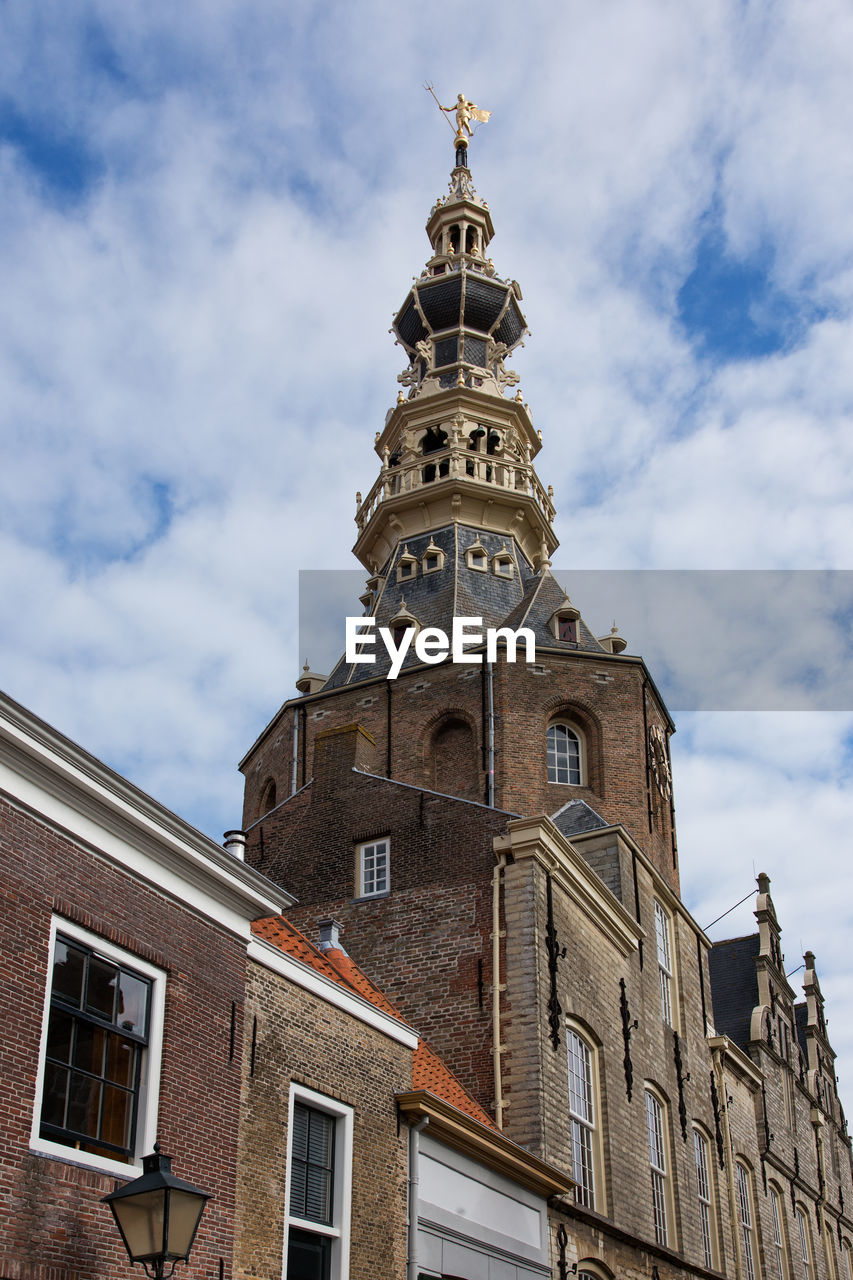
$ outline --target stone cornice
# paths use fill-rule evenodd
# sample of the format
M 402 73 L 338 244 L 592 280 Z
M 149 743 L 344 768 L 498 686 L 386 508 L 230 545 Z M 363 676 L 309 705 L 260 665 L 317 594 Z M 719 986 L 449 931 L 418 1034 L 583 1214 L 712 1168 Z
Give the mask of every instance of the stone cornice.
M 251 919 L 278 913 L 294 902 L 293 898 L 74 743 L 5 695 L 0 693 L 0 790 L 11 802 L 81 846 L 150 883 L 186 905 L 245 936 Z

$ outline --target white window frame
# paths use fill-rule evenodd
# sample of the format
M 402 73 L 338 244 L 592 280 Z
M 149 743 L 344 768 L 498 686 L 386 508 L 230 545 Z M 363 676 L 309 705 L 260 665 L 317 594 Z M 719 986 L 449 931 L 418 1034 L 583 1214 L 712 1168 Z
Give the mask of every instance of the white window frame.
M 583 735 L 576 725 L 566 720 L 558 718 L 549 723 L 546 730 L 546 759 L 548 782 L 563 786 L 585 786 L 585 743 Z M 567 752 L 562 753 L 563 759 L 558 753 L 556 732 L 559 728 L 573 737 L 577 745 L 577 781 L 571 778 L 561 779 L 556 775 L 562 769 L 571 776 L 571 755 Z M 551 736 L 554 732 L 554 746 L 551 745 Z M 554 767 L 552 768 L 551 759 L 552 753 L 554 757 Z
M 711 1157 L 711 1146 L 709 1136 L 697 1126 L 693 1126 L 694 1164 L 697 1181 L 697 1192 L 704 1259 L 706 1268 L 713 1270 L 716 1266 L 717 1251 L 716 1246 L 716 1222 L 713 1174 L 713 1161 Z
M 659 900 L 654 899 L 654 910 L 655 932 L 662 1020 L 670 1027 L 674 1027 L 673 1014 L 673 999 L 674 973 L 672 959 L 672 917 Z
M 778 1280 L 788 1280 L 789 1275 L 785 1235 L 784 1212 L 782 1191 L 772 1182 L 769 1188 L 770 1193 L 771 1211 L 772 1235 Z
M 757 1256 L 755 1246 L 755 1221 L 754 1202 L 751 1171 L 740 1160 L 735 1165 L 738 1200 L 740 1234 L 745 1280 L 756 1280 L 759 1274 Z
M 358 898 L 365 898 L 384 897 L 390 893 L 390 837 L 380 837 L 374 840 L 362 842 L 357 848 Z M 377 850 L 384 845 L 385 883 L 383 889 L 367 888 L 368 880 L 366 862 L 368 851 Z M 375 854 L 374 855 L 374 865 L 370 872 L 375 886 L 376 877 Z
M 599 1212 L 605 1211 L 600 1143 L 600 1131 L 598 1123 L 598 1064 L 596 1048 L 578 1028 L 568 1023 L 566 1030 L 568 1085 L 568 1107 L 569 1111 L 572 1175 L 577 1185 L 575 1192 L 576 1203 Z M 574 1105 L 573 1081 L 582 1080 L 586 1099 L 586 1108 Z M 582 1074 L 575 1070 L 575 1062 L 578 1057 L 585 1070 Z M 580 1055 L 574 1052 L 575 1044 L 580 1048 Z
M 349 1273 L 351 1218 L 353 1142 L 353 1109 L 345 1104 L 299 1084 L 291 1083 L 288 1105 L 284 1232 L 282 1266 L 282 1279 L 287 1280 L 289 1237 L 291 1227 L 331 1239 L 332 1244 L 330 1274 L 330 1280 L 347 1280 Z M 336 1123 L 332 1202 L 333 1206 L 332 1224 L 326 1224 L 302 1218 L 290 1213 L 293 1121 L 294 1108 L 297 1103 L 332 1116 Z
M 645 1089 L 645 1105 L 649 1163 L 651 1174 L 653 1221 L 656 1242 L 666 1247 L 676 1247 L 671 1242 L 674 1236 L 674 1210 L 669 1167 L 671 1159 L 669 1141 L 669 1114 L 668 1105 L 655 1089 L 647 1085 Z
M 798 1226 L 801 1254 L 805 1280 L 814 1280 L 815 1274 L 810 1225 L 803 1205 L 798 1203 L 795 1208 L 795 1216 Z
M 40 1045 L 36 1075 L 30 1148 L 34 1153 L 87 1167 L 111 1175 L 126 1179 L 142 1171 L 142 1156 L 151 1152 L 157 1137 L 158 1110 L 164 1021 L 166 975 L 164 971 L 68 920 L 53 915 L 51 920 Z M 79 942 L 108 961 L 124 966 L 151 980 L 148 1044 L 143 1054 L 139 1091 L 134 1156 L 129 1163 L 78 1150 L 72 1146 L 45 1139 L 40 1134 L 41 1117 L 56 940 L 58 934 Z

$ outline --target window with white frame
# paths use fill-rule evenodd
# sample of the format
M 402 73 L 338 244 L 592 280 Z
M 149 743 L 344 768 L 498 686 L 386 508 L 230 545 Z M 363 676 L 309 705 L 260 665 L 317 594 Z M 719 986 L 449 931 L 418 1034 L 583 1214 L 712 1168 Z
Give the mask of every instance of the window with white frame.
M 670 918 L 660 902 L 655 899 L 654 914 L 661 1008 L 663 1020 L 669 1025 L 673 1025 L 672 1008 L 672 984 L 671 931 Z
M 596 1111 L 594 1077 L 595 1057 L 586 1041 L 570 1026 L 566 1032 L 568 1060 L 569 1106 L 571 1133 L 572 1178 L 576 1181 L 575 1195 L 576 1202 L 591 1209 L 596 1209 Z
M 770 1189 L 771 1210 L 773 1241 L 773 1253 L 777 1280 L 788 1280 L 788 1273 L 784 1234 L 783 1217 L 784 1213 L 782 1197 L 778 1188 L 771 1184 Z
M 72 1158 L 106 1171 L 124 1172 L 152 1147 L 156 1136 L 156 1114 L 163 1021 L 165 974 L 155 967 L 68 921 L 55 919 L 51 928 L 49 969 L 31 1145 L 35 1151 Z
M 651 1178 L 654 1228 L 656 1242 L 664 1246 L 668 1245 L 668 1174 L 667 1143 L 665 1131 L 665 1117 L 663 1105 L 655 1094 L 647 1089 L 645 1096 L 648 1143 Z
M 754 1219 L 752 1201 L 751 1175 L 748 1169 L 738 1161 L 736 1165 L 736 1179 L 742 1253 L 745 1280 L 755 1280 Z
M 715 1226 L 713 1219 L 711 1172 L 711 1162 L 709 1158 L 709 1141 L 700 1130 L 693 1128 L 694 1158 L 697 1182 L 697 1196 L 703 1248 L 704 1266 L 711 1270 L 714 1266 L 715 1250 L 714 1246 Z
M 795 1212 L 797 1222 L 803 1271 L 806 1280 L 812 1280 L 814 1273 L 811 1250 L 811 1238 L 809 1226 L 804 1209 L 798 1205 Z
M 350 1225 L 353 1109 L 301 1086 L 291 1085 L 287 1151 L 286 1267 L 284 1280 L 344 1280 L 348 1272 Z
M 567 724 L 558 722 L 550 725 L 547 731 L 547 755 L 548 781 L 562 784 L 581 785 L 582 779 L 582 760 L 581 741 L 577 732 Z
M 385 838 L 360 845 L 358 849 L 358 873 L 359 881 L 358 896 L 363 897 L 381 896 L 389 892 L 390 884 L 389 839 Z

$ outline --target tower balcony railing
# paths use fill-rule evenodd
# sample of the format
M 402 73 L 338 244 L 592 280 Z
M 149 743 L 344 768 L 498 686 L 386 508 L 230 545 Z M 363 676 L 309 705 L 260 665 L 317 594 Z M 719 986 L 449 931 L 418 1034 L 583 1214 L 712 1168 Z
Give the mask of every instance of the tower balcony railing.
M 414 456 L 392 466 L 385 466 L 365 499 L 357 507 L 356 520 L 358 531 L 362 532 L 382 502 L 405 494 L 423 490 L 449 479 L 481 484 L 532 498 L 548 524 L 554 523 L 555 513 L 551 488 L 546 489 L 539 480 L 531 464 L 510 460 L 500 455 L 475 452 L 463 445 L 455 445 L 421 456 Z

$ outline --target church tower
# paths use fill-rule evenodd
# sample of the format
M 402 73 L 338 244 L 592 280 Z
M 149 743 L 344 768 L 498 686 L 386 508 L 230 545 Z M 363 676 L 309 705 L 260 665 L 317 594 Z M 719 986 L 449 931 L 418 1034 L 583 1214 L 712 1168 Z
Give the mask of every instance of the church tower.
M 553 490 L 542 483 L 533 464 L 543 445 L 507 360 L 527 333 L 519 283 L 500 274 L 488 252 L 494 233 L 491 211 L 474 187 L 465 146 L 459 138 L 447 194 L 438 198 L 426 221 L 431 254 L 396 315 L 393 332 L 408 357 L 396 403 L 374 441 L 379 473 L 365 498 L 357 497 L 355 553 L 367 572 L 363 613 L 399 640 L 433 627 L 451 635 L 454 618 L 479 618 L 485 628 L 529 629 L 535 637 L 536 661 L 526 662 L 502 645 L 492 663 L 481 646 L 467 663 L 424 664 L 411 643 L 397 679 L 388 679 L 390 660 L 382 644 L 373 645 L 373 664 L 339 662 L 327 678 L 306 670 L 297 682 L 299 696 L 286 702 L 240 763 L 246 778 L 243 824 L 248 828 L 310 780 L 316 735 L 336 726 L 357 722 L 373 740 L 372 771 L 403 782 L 521 814 L 550 813 L 582 801 L 609 822 L 620 822 L 647 847 L 673 890 L 679 888 L 668 744 L 672 724 L 642 659 L 627 654 L 618 632 L 596 639 L 550 569 L 557 544 Z
M 556 548 L 553 496 L 534 468 L 541 439 L 506 361 L 526 333 L 520 287 L 491 263 L 491 212 L 473 187 L 465 146 L 458 146 L 449 188 L 427 217 L 430 255 L 395 316 L 394 331 L 408 358 L 396 403 L 374 439 L 379 474 L 357 510 L 355 552 L 367 573 L 362 624 L 385 628 L 397 645 L 466 617 L 506 631 L 499 646 L 473 645 L 472 661 L 429 660 L 410 643 L 397 672 L 378 643 L 373 664 L 341 658 L 328 676 L 307 671 L 243 760 L 245 860 L 295 895 L 290 921 L 313 938 L 330 931 L 466 1085 L 505 1136 L 572 1177 L 574 1195 L 550 1202 L 553 1275 L 592 1279 L 718 1276 L 759 1280 L 759 1246 L 814 1227 L 825 1246 L 825 1263 L 805 1273 L 809 1280 L 839 1280 L 832 1243 L 853 1249 L 851 1150 L 832 1081 L 833 1063 L 813 958 L 808 952 L 803 1006 L 787 984 L 767 877 L 759 877 L 758 935 L 714 946 L 680 899 L 668 746 L 672 724 L 648 670 L 616 633 L 597 638 L 551 571 Z M 513 652 L 511 636 L 524 627 L 535 639 L 535 661 Z M 439 1278 L 444 1265 L 417 1246 L 417 1273 Z

